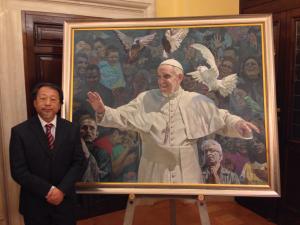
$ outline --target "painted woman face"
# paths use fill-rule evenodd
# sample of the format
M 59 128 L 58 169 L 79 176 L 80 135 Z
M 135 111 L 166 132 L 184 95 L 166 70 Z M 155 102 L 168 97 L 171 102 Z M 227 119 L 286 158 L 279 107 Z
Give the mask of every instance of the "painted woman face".
M 245 61 L 244 68 L 244 72 L 248 79 L 253 80 L 255 80 L 259 78 L 259 66 L 256 60 L 252 58 L 249 58 L 249 59 Z

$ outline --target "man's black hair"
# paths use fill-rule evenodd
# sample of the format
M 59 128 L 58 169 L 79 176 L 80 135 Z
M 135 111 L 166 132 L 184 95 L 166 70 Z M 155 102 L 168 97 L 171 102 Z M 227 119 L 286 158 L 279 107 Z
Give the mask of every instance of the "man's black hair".
M 41 82 L 37 84 L 36 84 L 33 89 L 31 93 L 33 100 L 36 100 L 37 94 L 40 88 L 44 87 L 48 87 L 57 91 L 59 95 L 59 100 L 62 105 L 63 103 L 63 92 L 61 88 L 57 85 L 53 83 L 47 82 Z

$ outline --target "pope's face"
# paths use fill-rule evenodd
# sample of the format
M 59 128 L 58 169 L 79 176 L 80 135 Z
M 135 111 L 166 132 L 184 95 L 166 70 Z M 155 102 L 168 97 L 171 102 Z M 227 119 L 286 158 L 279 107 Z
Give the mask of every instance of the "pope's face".
M 178 90 L 179 86 L 183 79 L 183 74 L 176 75 L 173 67 L 169 65 L 162 65 L 158 67 L 157 73 L 158 85 L 160 90 L 163 94 L 167 94 L 167 95 L 171 94 L 177 90 Z
M 34 106 L 36 111 L 44 121 L 49 122 L 51 122 L 54 118 L 57 113 L 60 109 L 61 105 L 58 91 L 52 88 L 46 86 L 40 88 L 37 93 L 36 99 L 34 101 Z

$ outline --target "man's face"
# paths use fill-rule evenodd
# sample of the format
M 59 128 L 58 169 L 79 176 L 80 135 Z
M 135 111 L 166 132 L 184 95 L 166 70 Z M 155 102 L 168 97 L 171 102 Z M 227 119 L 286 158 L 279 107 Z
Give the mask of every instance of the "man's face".
M 80 134 L 84 141 L 89 142 L 93 142 L 97 137 L 98 136 L 97 125 L 95 121 L 91 119 L 86 119 L 82 121 L 80 125 Z
M 221 162 L 222 158 L 222 155 L 219 149 L 218 150 L 218 146 L 212 143 L 205 146 L 204 150 L 206 158 L 206 162 L 209 166 L 214 165 L 215 165 L 220 162 Z
M 86 82 L 88 86 L 94 86 L 94 85 L 99 83 L 100 77 L 100 76 L 99 72 L 95 69 L 88 69 L 86 75 Z
M 228 60 L 223 60 L 222 64 L 221 62 L 220 70 L 220 74 L 224 77 L 233 73 L 233 66 L 234 66 L 232 62 Z
M 171 65 L 160 65 L 157 71 L 158 84 L 160 91 L 164 94 L 171 94 L 177 90 L 178 90 L 179 87 L 181 82 L 183 79 L 183 74 L 177 75 L 175 74 L 174 69 Z
M 38 91 L 36 98 L 33 103 L 36 111 L 44 121 L 49 122 L 51 122 L 54 118 L 57 113 L 60 109 L 61 105 L 59 98 L 59 95 L 58 91 L 49 87 L 41 87 Z

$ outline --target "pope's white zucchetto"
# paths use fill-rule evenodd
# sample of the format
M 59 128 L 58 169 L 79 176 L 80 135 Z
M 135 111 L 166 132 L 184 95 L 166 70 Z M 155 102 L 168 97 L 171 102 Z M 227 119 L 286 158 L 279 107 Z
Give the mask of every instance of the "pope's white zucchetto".
M 160 67 L 162 65 L 170 65 L 180 69 L 183 71 L 183 67 L 182 66 L 177 60 L 173 59 L 168 59 L 160 63 Z

